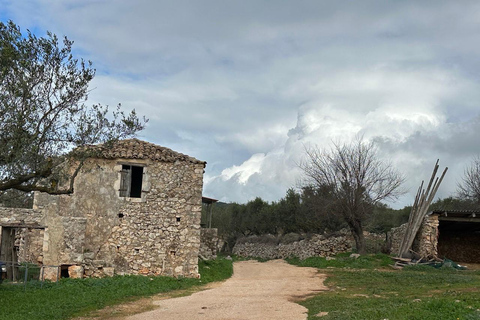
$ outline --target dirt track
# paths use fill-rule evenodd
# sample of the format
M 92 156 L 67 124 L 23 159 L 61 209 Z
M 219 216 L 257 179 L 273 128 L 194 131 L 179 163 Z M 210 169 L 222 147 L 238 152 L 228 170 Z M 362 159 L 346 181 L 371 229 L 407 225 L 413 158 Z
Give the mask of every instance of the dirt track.
M 201 319 L 262 319 L 291 320 L 307 318 L 306 308 L 292 302 L 326 289 L 323 283 L 325 276 L 318 273 L 316 269 L 310 268 L 301 268 L 290 265 L 281 260 L 277 260 L 262 263 L 254 261 L 236 262 L 234 266 L 234 276 L 216 288 L 195 293 L 191 296 L 153 301 L 157 309 L 125 318 L 129 320 L 147 320 L 160 319 L 164 320 Z

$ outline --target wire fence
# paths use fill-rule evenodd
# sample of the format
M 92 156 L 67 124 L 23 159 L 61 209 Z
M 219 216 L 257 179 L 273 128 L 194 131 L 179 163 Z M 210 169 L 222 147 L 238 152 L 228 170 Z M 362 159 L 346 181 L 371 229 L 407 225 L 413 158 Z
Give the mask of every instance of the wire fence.
M 48 281 L 53 282 L 57 282 L 61 277 L 61 266 L 55 265 L 39 265 L 32 263 L 24 262 L 22 263 L 10 261 L 2 261 L 1 264 L 0 282 L 3 285 L 24 285 L 25 290 L 29 287 L 38 287 L 43 288 L 46 280 L 45 271 L 47 268 L 53 271 L 53 275 L 50 270 L 50 276 L 48 277 Z

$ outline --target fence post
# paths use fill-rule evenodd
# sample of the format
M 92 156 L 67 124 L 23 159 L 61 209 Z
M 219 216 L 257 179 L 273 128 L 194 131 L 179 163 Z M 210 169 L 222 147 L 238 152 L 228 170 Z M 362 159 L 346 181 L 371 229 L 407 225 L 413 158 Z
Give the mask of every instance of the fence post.
M 41 273 L 41 288 L 43 288 L 44 280 L 44 267 L 42 264 Z
M 28 275 L 28 263 L 25 263 L 25 269 L 24 284 L 24 291 L 26 291 L 26 287 Z

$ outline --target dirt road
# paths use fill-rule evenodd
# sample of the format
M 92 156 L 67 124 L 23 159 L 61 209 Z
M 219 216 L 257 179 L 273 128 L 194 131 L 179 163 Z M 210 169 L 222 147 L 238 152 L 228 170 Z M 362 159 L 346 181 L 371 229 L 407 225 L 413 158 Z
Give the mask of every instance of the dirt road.
M 323 283 L 325 276 L 318 273 L 316 269 L 310 268 L 301 268 L 290 265 L 280 259 L 263 263 L 253 261 L 235 262 L 234 267 L 234 276 L 219 286 L 208 290 L 195 293 L 191 296 L 153 301 L 157 309 L 125 318 L 129 320 L 147 320 L 160 319 L 164 320 L 229 319 L 260 319 L 291 320 L 307 318 L 306 309 L 292 301 L 300 299 L 326 289 Z

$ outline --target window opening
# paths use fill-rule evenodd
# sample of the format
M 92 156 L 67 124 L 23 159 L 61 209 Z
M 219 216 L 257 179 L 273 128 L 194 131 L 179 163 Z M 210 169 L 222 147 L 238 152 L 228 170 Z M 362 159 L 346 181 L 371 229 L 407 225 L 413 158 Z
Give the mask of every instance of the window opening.
M 122 165 L 121 175 L 120 192 L 120 197 L 141 198 L 142 185 L 143 173 L 143 167 L 137 166 L 126 165 Z

